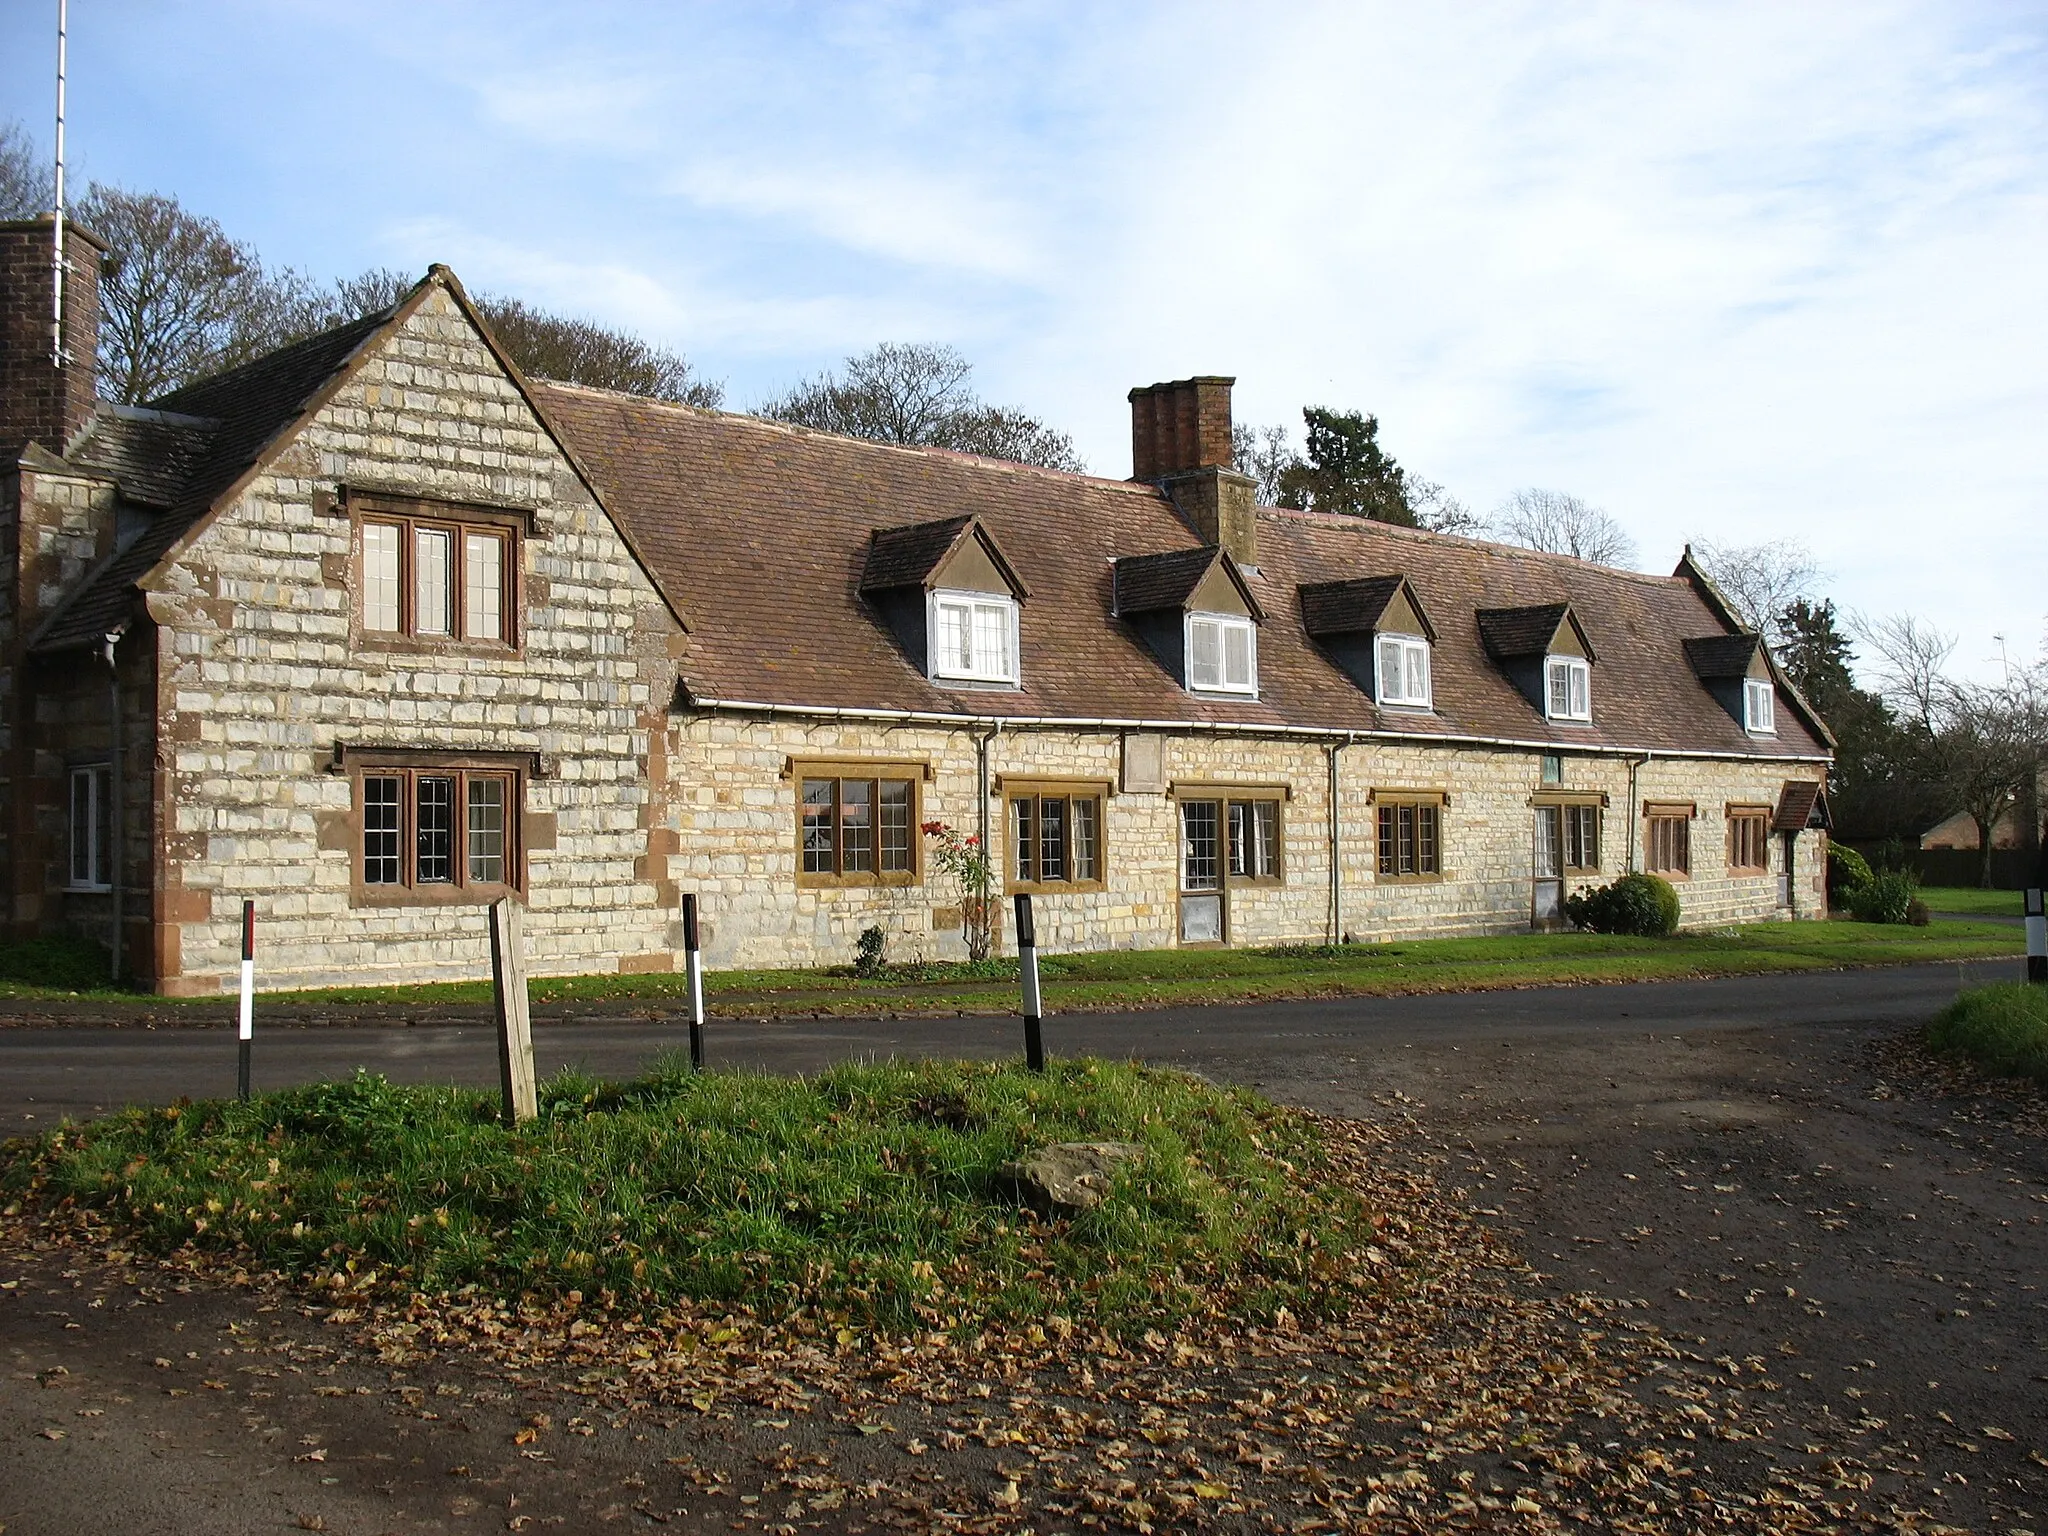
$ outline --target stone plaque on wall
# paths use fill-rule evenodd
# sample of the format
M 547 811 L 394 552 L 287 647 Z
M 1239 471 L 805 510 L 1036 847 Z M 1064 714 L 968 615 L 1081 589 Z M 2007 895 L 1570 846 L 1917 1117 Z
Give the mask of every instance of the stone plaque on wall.
M 1168 787 L 1165 775 L 1163 737 L 1159 735 L 1129 733 L 1122 737 L 1122 767 L 1120 789 L 1122 793 L 1164 793 Z

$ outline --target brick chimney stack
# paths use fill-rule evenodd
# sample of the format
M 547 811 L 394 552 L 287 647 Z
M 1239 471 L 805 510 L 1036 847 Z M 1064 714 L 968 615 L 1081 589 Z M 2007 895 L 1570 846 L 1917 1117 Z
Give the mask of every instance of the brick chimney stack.
M 1231 396 L 1234 377 L 1199 376 L 1131 390 L 1134 480 L 1159 483 L 1204 544 L 1220 546 L 1241 566 L 1256 567 L 1255 481 L 1234 471 Z
M 1133 480 L 1156 481 L 1205 467 L 1229 467 L 1233 464 L 1231 394 L 1234 377 L 1201 376 L 1131 390 L 1134 470 Z
M 17 445 L 31 440 L 61 455 L 72 437 L 87 423 L 95 406 L 100 264 L 107 246 L 97 236 L 67 221 L 65 228 L 66 267 L 64 285 L 63 365 L 52 357 L 52 215 L 0 223 L 0 444 Z

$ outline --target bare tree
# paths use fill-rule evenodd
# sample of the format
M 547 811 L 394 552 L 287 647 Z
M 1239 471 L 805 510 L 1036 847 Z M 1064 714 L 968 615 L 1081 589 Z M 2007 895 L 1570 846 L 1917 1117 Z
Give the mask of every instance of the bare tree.
M 79 206 L 79 219 L 110 243 L 100 286 L 99 378 L 102 392 L 130 404 L 148 400 L 247 360 L 317 328 L 328 307 L 325 295 L 303 276 L 289 270 L 267 273 L 252 248 L 232 241 L 216 220 L 188 212 L 174 198 L 93 184 Z
M 1232 428 L 1233 468 L 1256 481 L 1255 498 L 1260 505 L 1277 507 L 1282 490 L 1282 476 L 1299 462 L 1284 424 L 1258 428 L 1245 423 L 1235 423 Z
M 42 158 L 33 140 L 17 120 L 0 125 L 0 219 L 24 219 L 49 211 L 54 205 L 53 170 Z
M 1487 522 L 1441 485 L 1409 471 L 1405 478 L 1405 487 L 1409 504 L 1415 516 L 1417 526 L 1429 531 L 1475 537 L 1488 530 Z
M 1879 690 L 1896 712 L 1931 734 L 1937 731 L 1954 688 L 1945 671 L 1957 644 L 1956 637 L 1910 615 L 1894 615 L 1874 622 L 1859 615 L 1851 619 L 1850 630 L 1877 657 Z
M 1627 567 L 1637 558 L 1633 539 L 1609 513 L 1567 493 L 1529 487 L 1515 493 L 1494 513 L 1490 526 L 1504 540 L 1538 550 L 1568 555 L 1590 562 Z
M 2048 711 L 2044 711 L 2040 678 L 2026 671 L 1999 685 L 1950 684 L 1945 690 L 1930 753 L 1938 781 L 1976 825 L 1981 855 L 1979 884 L 1988 889 L 1991 885 L 1994 831 L 2008 815 L 2034 815 L 2033 792 L 2041 767 L 2044 740 L 2048 740 Z
M 492 331 L 521 370 L 539 377 L 713 409 L 723 402 L 723 382 L 697 377 L 685 355 L 654 345 L 637 336 L 586 320 L 564 317 L 533 308 L 518 300 L 484 295 L 475 301 Z
M 879 442 L 948 448 L 1075 472 L 1086 470 L 1069 436 L 1014 408 L 989 406 L 971 389 L 972 364 L 950 346 L 883 343 L 866 353 L 846 359 L 839 373 L 823 373 L 756 407 L 756 414 L 816 429 Z
M 1796 600 L 1813 601 L 1825 574 L 1802 541 L 1787 539 L 1751 545 L 1724 544 L 1708 540 L 1695 540 L 1690 547 L 1694 562 L 1708 575 L 1748 628 L 1762 635 L 1776 648 L 1789 639 L 1783 617 Z

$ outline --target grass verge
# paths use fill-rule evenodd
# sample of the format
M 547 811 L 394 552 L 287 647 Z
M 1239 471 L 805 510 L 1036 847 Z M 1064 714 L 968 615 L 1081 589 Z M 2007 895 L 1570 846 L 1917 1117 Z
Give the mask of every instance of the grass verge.
M 1944 921 L 1920 929 L 1843 921 L 1761 923 L 1652 939 L 1573 932 L 1264 949 L 1115 951 L 1044 957 L 1041 966 L 1047 1005 L 1064 1012 L 1313 998 L 1696 978 L 1997 957 L 2018 953 L 2022 942 L 2010 926 Z M 706 974 L 711 1009 L 726 1018 L 813 1014 L 848 1017 L 900 1014 L 1005 1013 L 1016 1008 L 1015 961 L 972 965 L 941 963 L 896 967 L 879 979 L 860 979 L 828 970 L 725 970 Z M 291 1006 L 474 1007 L 491 1001 L 488 981 L 265 992 L 266 1004 Z M 679 973 L 534 978 L 529 986 L 534 1001 L 679 1006 L 687 988 Z M 220 1006 L 217 998 L 146 1000 L 153 1010 Z M 0 984 L 0 997 L 41 998 L 71 994 Z M 91 993 L 111 1004 L 137 1001 L 132 994 Z
M 1314 1315 L 1345 1296 L 1346 1254 L 1369 1246 L 1372 1218 L 1358 1197 L 1317 1176 L 1325 1155 L 1310 1123 L 1250 1094 L 1131 1065 L 1069 1060 L 1038 1076 L 1013 1067 L 937 1062 L 848 1065 L 810 1079 L 693 1072 L 668 1063 L 638 1081 L 612 1085 L 565 1073 L 545 1086 L 540 1119 L 514 1133 L 497 1122 L 495 1096 L 449 1087 L 396 1086 L 374 1075 L 233 1101 L 140 1109 L 0 1147 L 9 1210 L 90 1211 L 156 1252 L 192 1245 L 346 1290 L 372 1275 L 412 1293 L 601 1298 L 607 1309 L 696 1301 L 772 1316 L 812 1307 L 887 1326 L 949 1327 L 1059 1315 L 1119 1332 L 1207 1312 Z M 1096 1209 L 1044 1221 L 1020 1207 L 1000 1168 L 1032 1148 L 1063 1140 L 1124 1140 L 1144 1148 Z
M 1986 889 L 1974 887 L 1950 887 L 1922 886 L 1917 893 L 1931 912 L 2018 917 L 2022 915 L 2022 893 L 2015 890 Z
M 2048 1086 L 2048 988 L 2015 981 L 1966 990 L 1936 1016 L 1926 1031 L 1929 1046 L 1941 1054 L 1966 1057 L 1996 1075 L 2029 1078 Z

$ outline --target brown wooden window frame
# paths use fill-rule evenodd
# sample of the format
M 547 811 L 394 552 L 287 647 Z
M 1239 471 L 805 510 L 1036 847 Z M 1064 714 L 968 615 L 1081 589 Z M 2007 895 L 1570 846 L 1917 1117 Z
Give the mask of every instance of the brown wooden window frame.
M 1666 879 L 1684 880 L 1691 878 L 1690 827 L 1696 813 L 1691 806 L 1645 806 L 1644 870 Z
M 1752 805 L 1730 805 L 1725 811 L 1727 867 L 1731 875 L 1749 877 L 1769 875 L 1769 851 L 1771 807 Z M 1740 855 L 1752 851 L 1757 856 L 1754 862 L 1745 861 Z
M 1563 802 L 1560 806 L 1560 869 L 1570 874 L 1597 874 L 1601 867 L 1602 809 L 1596 801 Z
M 1016 782 L 1003 783 L 1005 889 L 1007 893 L 1056 894 L 1103 890 L 1107 882 L 1107 791 L 1102 783 Z M 1066 873 L 1048 879 L 1042 872 L 1046 807 L 1058 804 L 1063 840 L 1061 866 Z M 1093 826 L 1092 874 L 1075 874 L 1076 827 L 1083 818 L 1077 815 L 1076 806 L 1086 806 Z M 1029 831 L 1020 819 L 1020 807 L 1028 816 Z
M 1447 799 L 1442 794 L 1384 794 L 1374 793 L 1375 878 L 1381 883 L 1425 883 L 1443 879 L 1443 825 Z
M 449 755 L 419 754 L 355 761 L 350 768 L 352 791 L 351 829 L 352 897 L 359 906 L 487 903 L 507 894 L 523 895 L 526 889 L 525 798 L 527 771 L 501 761 Z M 422 780 L 449 783 L 447 879 L 422 875 Z M 499 857 L 502 879 L 477 878 L 471 814 L 478 802 L 476 787 L 484 782 L 500 785 L 501 807 Z M 397 788 L 395 827 L 372 826 L 370 798 L 375 788 L 395 781 Z M 391 852 L 372 851 L 371 832 L 396 839 Z M 396 879 L 370 879 L 373 858 L 380 867 L 390 860 Z M 379 807 L 391 804 L 379 795 Z
M 916 885 L 923 880 L 921 792 L 924 770 L 905 764 L 799 763 L 792 765 L 791 776 L 795 792 L 795 864 L 798 886 L 819 889 Z M 883 821 L 883 786 L 906 786 L 904 831 L 907 840 L 902 846 L 905 868 L 884 870 L 886 828 Z M 810 799 L 811 785 L 830 784 L 830 870 L 808 868 L 816 851 L 809 836 L 813 825 L 812 806 L 826 804 Z M 850 839 L 848 784 L 862 787 L 867 795 L 869 868 L 846 868 L 854 844 Z
M 354 629 L 362 647 L 416 651 L 430 646 L 495 654 L 517 653 L 522 647 L 522 580 L 527 520 L 515 513 L 433 504 L 351 498 Z M 445 533 L 449 539 L 450 564 L 447 582 L 451 633 L 418 631 L 417 551 L 420 531 Z M 469 635 L 472 622 L 467 581 L 468 538 L 472 535 L 495 537 L 503 543 L 499 582 L 499 636 Z M 398 628 L 372 628 L 368 622 L 369 586 L 367 531 L 372 526 L 396 528 L 398 535 Z

